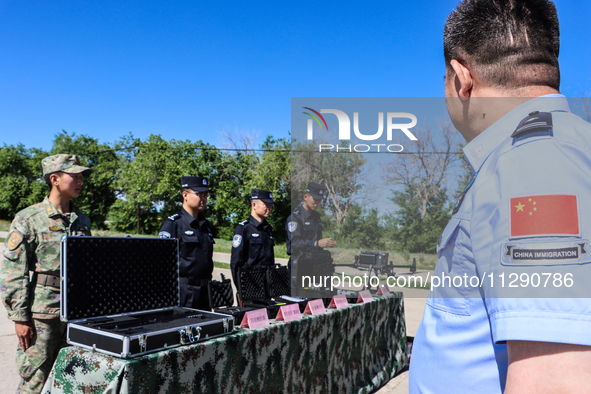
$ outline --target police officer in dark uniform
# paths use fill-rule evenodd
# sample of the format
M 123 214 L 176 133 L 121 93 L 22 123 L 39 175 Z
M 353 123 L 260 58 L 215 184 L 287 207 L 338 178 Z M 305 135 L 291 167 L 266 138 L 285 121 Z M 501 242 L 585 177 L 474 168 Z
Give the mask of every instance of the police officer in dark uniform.
M 322 238 L 322 225 L 319 214 L 316 210 L 324 198 L 325 190 L 323 186 L 314 182 L 308 182 L 307 189 L 302 204 L 296 208 L 288 218 L 286 224 L 286 238 L 287 254 L 291 256 L 294 251 L 293 257 L 298 258 L 302 253 L 313 250 L 315 248 L 335 248 L 337 243 L 330 238 Z M 291 257 L 288 263 L 291 278 Z
M 272 232 L 272 228 L 266 220 L 269 216 L 276 202 L 272 199 L 272 193 L 265 190 L 251 189 L 251 214 L 249 218 L 239 223 L 234 232 L 233 242 L 233 246 L 231 254 L 231 269 L 234 282 L 237 287 L 238 281 L 238 267 L 254 268 L 273 267 L 275 263 L 273 245 L 274 247 L 274 240 Z M 242 304 L 239 293 L 238 295 L 238 305 Z
M 183 206 L 181 210 L 164 221 L 160 229 L 159 238 L 179 238 L 180 282 L 180 306 L 206 310 L 210 310 L 208 298 L 207 286 L 212 277 L 213 265 L 213 247 L 214 241 L 212 232 L 209 222 L 201 215 L 206 206 L 210 191 L 207 178 L 190 176 L 181 177 L 181 186 L 183 201 Z

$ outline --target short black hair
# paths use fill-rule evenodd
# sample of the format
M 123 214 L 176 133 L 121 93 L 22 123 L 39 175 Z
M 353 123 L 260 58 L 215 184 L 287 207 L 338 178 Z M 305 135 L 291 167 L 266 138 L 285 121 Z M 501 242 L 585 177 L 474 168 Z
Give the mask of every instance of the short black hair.
M 548 0 L 463 0 L 449 16 L 444 27 L 444 56 L 448 69 L 452 58 L 471 67 L 483 81 L 497 87 L 516 88 L 531 86 L 548 86 L 558 90 L 560 86 L 560 74 L 558 62 L 560 43 L 559 21 L 554 3 Z

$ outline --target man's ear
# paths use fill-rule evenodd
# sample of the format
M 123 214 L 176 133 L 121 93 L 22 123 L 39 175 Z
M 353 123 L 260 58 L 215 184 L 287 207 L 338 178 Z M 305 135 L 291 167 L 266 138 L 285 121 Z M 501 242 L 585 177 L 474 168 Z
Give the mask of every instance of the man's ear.
M 460 99 L 467 100 L 472 94 L 473 82 L 473 78 L 471 70 L 466 66 L 457 61 L 458 60 L 452 59 L 450 65 L 454 71 L 456 76 L 454 86 Z
M 51 173 L 49 177 L 51 185 L 57 186 L 57 182 L 59 178 L 59 175 L 56 173 Z

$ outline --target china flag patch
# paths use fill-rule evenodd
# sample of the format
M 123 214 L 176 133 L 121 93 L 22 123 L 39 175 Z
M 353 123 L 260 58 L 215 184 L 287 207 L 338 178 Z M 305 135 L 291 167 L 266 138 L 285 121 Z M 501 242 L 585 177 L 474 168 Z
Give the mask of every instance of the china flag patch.
M 511 198 L 511 237 L 518 237 L 538 235 L 579 235 L 579 214 L 578 209 L 577 196 L 573 195 L 538 195 L 536 196 L 531 196 Z

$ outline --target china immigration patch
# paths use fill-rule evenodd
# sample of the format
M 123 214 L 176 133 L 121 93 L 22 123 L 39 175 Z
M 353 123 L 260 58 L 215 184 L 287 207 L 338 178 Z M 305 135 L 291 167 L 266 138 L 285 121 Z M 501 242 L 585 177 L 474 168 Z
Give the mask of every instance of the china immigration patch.
M 510 198 L 510 237 L 514 238 L 534 236 L 580 236 L 580 225 L 578 203 L 577 195 L 533 195 L 529 196 Z
M 531 266 L 552 265 L 579 264 L 588 263 L 590 259 L 589 246 L 589 240 L 579 239 L 575 241 L 563 241 L 549 242 L 545 240 L 528 240 L 507 242 L 503 244 L 502 248 L 501 263 L 504 265 L 514 265 Z

